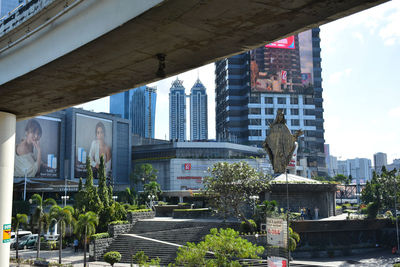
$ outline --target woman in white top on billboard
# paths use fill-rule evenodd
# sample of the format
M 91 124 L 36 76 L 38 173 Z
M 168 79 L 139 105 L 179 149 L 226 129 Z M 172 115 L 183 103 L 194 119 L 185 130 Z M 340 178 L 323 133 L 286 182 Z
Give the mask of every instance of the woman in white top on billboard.
M 41 156 L 40 139 L 42 135 L 42 129 L 38 121 L 34 119 L 30 119 L 27 123 L 25 129 L 25 137 L 20 143 L 16 145 L 15 156 L 14 172 L 14 176 L 19 177 L 35 177 L 40 170 L 41 164 Z
M 96 125 L 95 131 L 96 139 L 92 141 L 89 154 L 91 162 L 91 166 L 97 169 L 98 170 L 100 163 L 100 156 L 103 155 L 105 164 L 106 174 L 107 175 L 108 175 L 111 169 L 111 148 L 107 145 L 105 141 L 105 137 L 106 133 L 104 124 L 102 122 L 98 122 Z

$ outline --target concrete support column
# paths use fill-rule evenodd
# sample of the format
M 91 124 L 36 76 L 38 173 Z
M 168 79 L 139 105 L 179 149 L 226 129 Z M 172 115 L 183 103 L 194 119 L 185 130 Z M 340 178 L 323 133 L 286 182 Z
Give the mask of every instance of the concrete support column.
M 9 267 L 10 247 L 10 243 L 3 243 L 3 229 L 4 225 L 11 224 L 12 206 L 13 184 L 14 163 L 15 151 L 15 140 L 16 120 L 16 116 L 12 114 L 4 112 L 0 112 L 0 225 L 1 229 L 0 238 L 0 266 L 5 267 Z

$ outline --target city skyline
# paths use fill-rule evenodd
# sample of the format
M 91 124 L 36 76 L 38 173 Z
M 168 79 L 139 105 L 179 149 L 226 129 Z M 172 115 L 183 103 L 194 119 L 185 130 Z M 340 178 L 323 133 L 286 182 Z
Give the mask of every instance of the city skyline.
M 331 144 L 331 155 L 337 156 L 341 160 L 359 157 L 373 159 L 373 154 L 379 152 L 387 153 L 389 163 L 400 156 L 396 149 L 400 144 L 399 138 L 400 126 L 394 123 L 400 116 L 400 106 L 396 101 L 400 96 L 400 92 L 396 91 L 398 84 L 396 80 L 400 59 L 399 51 L 400 45 L 400 1 L 392 1 L 373 8 L 321 26 L 321 48 L 324 108 L 325 143 Z M 207 90 L 210 99 L 208 111 L 209 138 L 215 138 L 215 102 L 214 63 L 178 75 L 183 81 L 187 91 L 199 76 Z M 164 139 L 168 132 L 168 122 L 165 115 L 168 105 L 167 96 L 171 82 L 176 76 L 151 84 L 157 86 L 160 100 L 157 106 L 156 123 L 156 138 Z M 84 106 L 100 111 L 107 111 L 107 105 L 108 99 L 106 98 Z

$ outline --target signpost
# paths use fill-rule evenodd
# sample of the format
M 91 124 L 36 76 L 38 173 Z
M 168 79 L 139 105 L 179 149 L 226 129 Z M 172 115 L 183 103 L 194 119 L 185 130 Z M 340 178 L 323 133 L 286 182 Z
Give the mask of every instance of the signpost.
M 11 224 L 4 224 L 3 227 L 2 233 L 3 231 L 2 243 L 9 243 L 11 239 Z

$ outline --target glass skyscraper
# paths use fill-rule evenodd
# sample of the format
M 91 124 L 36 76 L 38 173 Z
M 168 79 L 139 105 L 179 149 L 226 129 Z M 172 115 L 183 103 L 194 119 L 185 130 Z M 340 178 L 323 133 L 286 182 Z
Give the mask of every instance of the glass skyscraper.
M 183 81 L 182 81 L 177 78 L 172 84 L 169 95 L 169 133 L 170 139 L 182 141 L 186 140 L 186 100 L 185 89 L 183 85 Z
M 321 66 L 319 28 L 315 28 L 286 38 L 239 55 L 221 60 L 216 63 L 216 140 L 235 142 L 248 145 L 254 145 L 260 147 L 268 134 L 269 126 L 273 121 L 278 110 L 283 110 L 289 129 L 293 132 L 300 129 L 305 133 L 299 140 L 298 160 L 306 159 L 307 176 L 326 175 L 324 148 L 324 139 L 321 74 Z
M 208 140 L 208 119 L 207 102 L 207 98 L 206 89 L 199 79 L 197 80 L 191 89 L 190 98 L 190 140 Z
M 157 89 L 152 87 L 142 86 L 137 88 L 129 90 L 125 92 L 116 94 L 110 97 L 110 113 L 121 115 L 122 118 L 129 119 L 132 124 L 132 133 L 137 134 L 145 138 L 154 138 L 155 130 L 155 115 L 156 107 Z

